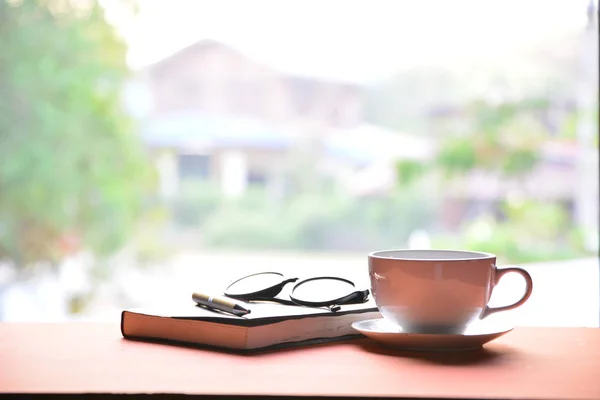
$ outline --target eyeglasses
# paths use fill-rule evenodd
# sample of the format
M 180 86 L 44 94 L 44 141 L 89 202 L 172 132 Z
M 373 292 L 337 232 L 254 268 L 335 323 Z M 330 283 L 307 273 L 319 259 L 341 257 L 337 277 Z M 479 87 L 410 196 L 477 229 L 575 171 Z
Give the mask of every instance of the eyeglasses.
M 244 301 L 272 301 L 282 304 L 312 307 L 326 307 L 333 311 L 338 311 L 341 305 L 364 303 L 368 300 L 369 290 L 357 290 L 354 283 L 350 280 L 339 277 L 332 277 L 326 276 L 309 278 L 300 280 L 296 277 L 285 278 L 283 274 L 276 272 L 262 272 L 245 276 L 229 284 L 224 293 L 225 296 Z M 289 300 L 278 296 L 286 285 L 295 282 L 289 294 Z

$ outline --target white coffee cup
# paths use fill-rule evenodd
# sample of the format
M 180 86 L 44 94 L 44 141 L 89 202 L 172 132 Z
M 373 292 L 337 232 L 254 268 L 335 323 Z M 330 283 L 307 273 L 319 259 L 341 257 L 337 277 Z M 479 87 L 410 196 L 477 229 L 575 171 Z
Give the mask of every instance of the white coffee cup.
M 496 256 L 489 253 L 455 250 L 385 250 L 373 252 L 368 255 L 370 281 L 372 294 L 376 304 L 383 317 L 401 327 L 404 331 L 424 333 L 455 333 L 464 331 L 470 323 L 498 312 L 514 309 L 524 304 L 531 295 L 533 287 L 532 278 L 526 270 L 517 267 L 501 268 L 496 267 Z M 502 276 L 511 272 L 519 273 L 526 280 L 525 294 L 515 303 L 501 307 L 488 307 L 494 287 L 498 284 Z

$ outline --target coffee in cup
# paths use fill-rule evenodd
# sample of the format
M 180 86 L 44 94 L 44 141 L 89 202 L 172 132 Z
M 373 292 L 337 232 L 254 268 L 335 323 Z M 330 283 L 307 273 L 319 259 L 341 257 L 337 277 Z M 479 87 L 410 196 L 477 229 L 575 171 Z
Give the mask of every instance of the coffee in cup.
M 382 316 L 400 327 L 406 332 L 431 333 L 462 333 L 470 323 L 498 312 L 514 309 L 524 304 L 531 295 L 533 286 L 532 278 L 526 270 L 517 267 L 501 268 L 496 267 L 496 256 L 490 253 L 454 250 L 386 250 L 373 252 L 368 255 L 369 273 L 372 295 Z M 501 307 L 492 307 L 488 306 L 494 288 L 499 282 L 502 276 L 511 272 L 519 273 L 526 280 L 526 289 L 524 295 L 515 303 Z

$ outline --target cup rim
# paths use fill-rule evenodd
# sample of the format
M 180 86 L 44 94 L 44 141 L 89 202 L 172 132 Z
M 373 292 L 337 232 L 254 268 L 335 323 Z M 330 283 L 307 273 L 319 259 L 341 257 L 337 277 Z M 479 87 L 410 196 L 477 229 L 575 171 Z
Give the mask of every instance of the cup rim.
M 467 261 L 491 259 L 496 258 L 496 255 L 490 253 L 478 251 L 457 249 L 390 249 L 386 250 L 379 250 L 373 251 L 368 254 L 368 258 L 404 261 L 437 262 L 444 262 Z M 401 254 L 415 253 L 418 252 L 443 253 L 449 253 L 457 255 L 461 253 L 466 255 L 463 257 L 421 257 L 402 257 Z M 392 256 L 385 256 L 390 253 L 396 254 Z

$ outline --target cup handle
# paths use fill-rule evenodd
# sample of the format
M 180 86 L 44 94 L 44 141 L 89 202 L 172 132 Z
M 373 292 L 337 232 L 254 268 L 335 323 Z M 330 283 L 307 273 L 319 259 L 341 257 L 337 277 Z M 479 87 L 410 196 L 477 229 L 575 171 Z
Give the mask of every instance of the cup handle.
M 498 307 L 492 307 L 486 306 L 483 311 L 481 315 L 480 319 L 487 317 L 492 314 L 517 308 L 522 305 L 528 300 L 532 293 L 533 286 L 533 282 L 531 277 L 529 273 L 525 270 L 521 268 L 514 267 L 506 268 L 498 268 L 496 267 L 495 271 L 494 286 L 498 284 L 501 279 L 505 274 L 513 272 L 521 275 L 525 279 L 526 283 L 526 289 L 524 294 L 521 299 L 510 305 Z

